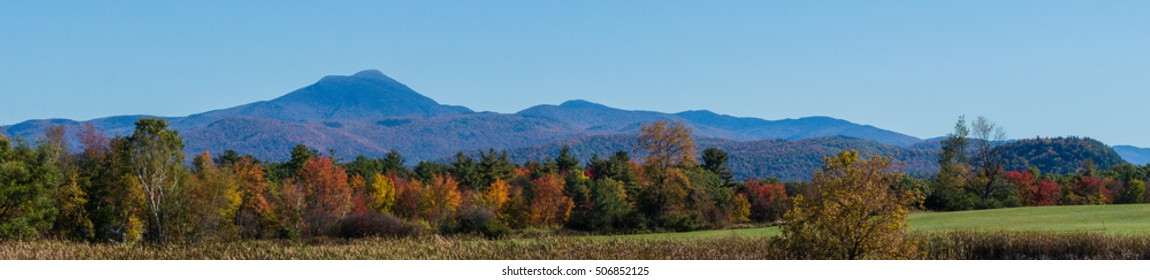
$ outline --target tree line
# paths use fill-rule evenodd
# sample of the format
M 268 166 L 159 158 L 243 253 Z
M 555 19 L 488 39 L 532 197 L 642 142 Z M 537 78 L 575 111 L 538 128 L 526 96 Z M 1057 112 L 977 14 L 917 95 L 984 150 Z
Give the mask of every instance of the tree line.
M 229 150 L 216 155 L 205 152 L 185 161 L 183 139 L 161 119 L 142 118 L 131 135 L 110 137 L 89 124 L 76 133 L 81 151 L 69 152 L 63 127 L 50 128 L 36 143 L 0 136 L 0 239 L 62 239 L 99 242 L 146 242 L 157 243 L 276 238 L 399 236 L 426 234 L 478 234 L 494 238 L 525 229 L 561 229 L 605 233 L 699 230 L 744 223 L 773 224 L 785 220 L 791 225 L 790 233 L 811 231 L 802 220 L 819 220 L 817 212 L 849 217 L 812 201 L 845 194 L 840 190 L 889 190 L 896 196 L 853 196 L 858 201 L 896 201 L 902 208 L 878 205 L 861 219 L 880 212 L 904 218 L 906 209 L 959 210 L 1054 204 L 1146 203 L 1145 183 L 1150 173 L 1150 166 L 1119 165 L 1104 171 L 1088 168 L 1071 175 L 1039 174 L 1033 170 L 1006 170 L 994 157 L 1003 133 L 983 117 L 968 126 L 962 118 L 941 145 L 939 172 L 929 179 L 903 175 L 889 158 L 847 153 L 828 158 L 811 182 L 782 182 L 773 178 L 736 180 L 727 166 L 729 154 L 715 147 L 699 151 L 683 123 L 663 121 L 643 125 L 636 140 L 646 156 L 635 160 L 627 150 L 581 162 L 565 147 L 554 156 L 519 164 L 510 161 L 506 153 L 490 149 L 473 157 L 459 152 L 450 163 L 423 161 L 409 168 L 402 155 L 394 150 L 382 158 L 357 157 L 349 162 L 299 144 L 292 148 L 290 161 L 267 162 Z M 864 187 L 841 171 L 853 168 L 882 172 Z
M 161 119 L 140 119 L 131 135 L 110 137 L 89 124 L 76 132 L 82 149 L 76 153 L 68 152 L 64 128 L 55 126 L 33 144 L 23 139 L 0 138 L 0 238 L 21 240 L 49 238 L 105 242 L 184 242 L 233 239 L 388 236 L 428 233 L 502 235 L 520 229 L 534 228 L 555 229 L 562 228 L 598 232 L 630 232 L 716 228 L 753 220 L 774 221 L 782 211 L 751 215 L 752 211 L 769 208 L 786 200 L 780 184 L 775 189 L 756 183 L 746 185 L 735 182 L 725 164 L 728 154 L 716 149 L 705 150 L 700 163 L 689 130 L 680 123 L 660 122 L 644 125 L 638 141 L 650 155 L 638 162 L 624 151 L 583 163 L 564 148 L 554 158 L 517 164 L 510 161 L 505 153 L 489 150 L 472 157 L 460 152 L 451 163 L 421 162 L 410 169 L 398 151 L 376 159 L 359 156 L 348 163 L 300 144 L 293 148 L 288 162 L 267 162 L 229 150 L 214 156 L 205 151 L 186 162 L 182 138 Z

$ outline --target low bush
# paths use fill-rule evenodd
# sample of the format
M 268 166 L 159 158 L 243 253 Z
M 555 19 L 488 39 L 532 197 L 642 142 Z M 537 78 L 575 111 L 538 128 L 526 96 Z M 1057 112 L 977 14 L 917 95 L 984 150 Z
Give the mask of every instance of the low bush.
M 413 227 L 406 226 L 403 221 L 393 216 L 377 213 L 355 213 L 347 216 L 340 220 L 337 226 L 337 235 L 344 238 L 381 237 L 396 237 L 418 235 L 415 231 Z
M 503 237 L 511 233 L 511 228 L 497 219 L 494 212 L 485 208 L 467 208 L 461 210 L 457 217 L 455 225 L 447 232 L 461 234 L 480 234 L 487 238 L 493 239 Z

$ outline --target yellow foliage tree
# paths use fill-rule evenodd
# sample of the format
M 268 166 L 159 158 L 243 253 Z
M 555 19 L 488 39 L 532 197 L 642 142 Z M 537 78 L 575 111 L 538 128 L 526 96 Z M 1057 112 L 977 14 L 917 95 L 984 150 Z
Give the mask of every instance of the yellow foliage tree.
M 793 209 L 784 216 L 786 222 L 782 227 L 783 235 L 789 250 L 795 257 L 805 259 L 908 259 L 917 257 L 921 253 L 914 241 L 907 237 L 908 225 L 907 221 L 908 207 L 921 201 L 922 195 L 914 191 L 893 188 L 899 173 L 892 171 L 890 158 L 875 156 L 862 161 L 856 151 L 844 151 L 835 156 L 825 158 L 825 163 L 820 172 L 815 173 L 813 184 L 817 196 L 806 198 L 801 195 L 795 196 Z
M 730 219 L 738 223 L 743 223 L 750 222 L 750 210 L 751 206 L 745 194 L 737 194 L 735 198 L 734 203 L 733 210 Z
M 373 205 L 376 211 L 382 213 L 391 213 L 392 208 L 395 204 L 396 198 L 396 189 L 394 180 L 390 177 L 378 173 L 373 175 L 372 182 L 369 187 L 371 196 L 373 200 Z

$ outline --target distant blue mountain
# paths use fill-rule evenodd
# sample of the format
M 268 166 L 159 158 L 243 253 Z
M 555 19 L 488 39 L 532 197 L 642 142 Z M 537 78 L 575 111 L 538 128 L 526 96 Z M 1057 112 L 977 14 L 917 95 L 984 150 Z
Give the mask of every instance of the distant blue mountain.
M 1133 164 L 1140 165 L 1150 164 L 1150 148 L 1142 148 L 1126 145 L 1119 145 L 1112 148 L 1125 160 Z
M 323 151 L 333 150 L 345 158 L 357 155 L 380 156 L 393 149 L 402 153 L 411 161 L 440 159 L 460 151 L 490 148 L 511 150 L 602 136 L 633 135 L 640 130 L 641 124 L 661 120 L 681 121 L 693 129 L 696 137 L 748 151 L 771 145 L 784 145 L 774 140 L 786 140 L 788 152 L 806 144 L 821 147 L 847 147 L 836 143 L 850 143 L 850 147 L 870 147 L 862 142 L 874 142 L 883 146 L 904 148 L 908 151 L 930 151 L 937 148 L 937 141 L 924 141 L 900 133 L 829 117 L 807 117 L 795 119 L 773 120 L 731 116 L 704 110 L 697 110 L 674 113 L 619 109 L 583 100 L 571 100 L 558 105 L 538 105 L 513 114 L 477 113 L 465 107 L 443 105 L 374 69 L 345 76 L 327 76 L 312 84 L 275 99 L 182 117 L 164 117 L 184 136 L 188 153 L 207 151 L 217 153 L 228 148 L 269 160 L 285 160 L 292 145 L 302 143 Z M 72 140 L 79 126 L 90 124 L 112 135 L 129 135 L 139 114 L 80 121 L 57 119 L 31 120 L 0 128 L 3 134 L 33 139 L 41 137 L 47 128 L 58 125 L 66 127 Z M 1127 161 L 1143 164 L 1148 163 L 1147 149 L 1119 145 L 1115 149 Z M 915 152 L 914 161 L 923 161 L 923 156 Z M 892 149 L 886 151 L 894 154 L 905 153 Z M 763 172 L 743 171 L 758 176 Z M 834 148 L 820 148 L 823 153 Z
M 455 114 L 472 113 L 470 109 L 460 106 L 452 106 L 442 105 L 433 100 L 418 93 L 401 83 L 394 80 L 377 70 L 365 70 L 350 76 L 328 76 L 309 86 L 299 89 L 273 100 L 260 102 L 189 116 L 186 120 L 201 123 L 238 116 L 263 118 L 291 122 L 303 123 L 320 120 L 356 120 L 406 116 L 415 117 L 430 117 Z
M 869 126 L 856 124 L 843 120 L 827 117 L 811 117 L 773 121 L 754 118 L 738 117 L 723 115 L 704 110 L 683 112 L 672 114 L 649 111 L 635 111 L 618 109 L 582 100 L 571 100 L 558 105 L 538 105 L 516 113 L 523 116 L 533 117 L 562 122 L 585 129 L 593 134 L 637 133 L 641 124 L 662 120 L 682 121 L 688 126 L 692 128 L 697 136 L 729 139 L 742 141 L 776 139 L 795 140 L 831 136 L 845 136 L 905 147 L 918 143 L 920 139 L 902 134 Z

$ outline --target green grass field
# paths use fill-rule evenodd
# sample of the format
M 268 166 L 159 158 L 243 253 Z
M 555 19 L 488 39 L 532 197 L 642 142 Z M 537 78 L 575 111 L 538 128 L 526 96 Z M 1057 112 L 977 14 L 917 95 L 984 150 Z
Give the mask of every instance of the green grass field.
M 913 231 L 1044 231 L 1067 232 L 1091 232 L 1113 234 L 1150 234 L 1150 203 L 1130 205 L 1053 206 L 1014 208 L 972 211 L 950 212 L 927 212 L 911 213 L 909 222 Z M 668 233 L 624 235 L 629 238 L 669 238 L 682 239 L 711 238 L 733 236 L 771 236 L 781 234 L 778 227 L 754 228 Z M 597 236 L 592 238 L 613 238 L 618 236 Z

